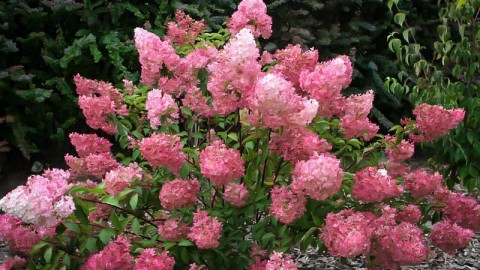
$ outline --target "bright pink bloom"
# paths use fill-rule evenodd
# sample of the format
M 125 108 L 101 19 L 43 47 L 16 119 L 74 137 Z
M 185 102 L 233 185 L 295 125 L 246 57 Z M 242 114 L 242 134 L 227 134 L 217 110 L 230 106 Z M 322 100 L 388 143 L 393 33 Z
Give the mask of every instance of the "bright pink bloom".
M 247 29 L 243 29 L 231 38 L 224 48 L 218 55 L 215 61 L 206 66 L 210 74 L 207 87 L 208 91 L 212 94 L 213 103 L 215 111 L 222 115 L 226 115 L 240 108 L 245 107 L 245 103 L 251 94 L 251 89 L 261 72 L 261 66 L 257 60 L 260 55 L 254 38 L 251 32 Z
M 238 10 L 233 13 L 232 17 L 228 20 L 227 24 L 227 28 L 232 35 L 234 35 L 239 32 L 244 28 L 250 29 L 254 36 L 257 37 L 261 36 L 266 39 L 270 38 L 272 31 L 272 18 L 267 15 L 267 7 L 262 0 L 243 0 L 238 6 Z
M 8 243 L 10 251 L 13 252 L 19 251 L 24 253 L 28 253 L 32 247 L 39 243 L 43 238 L 47 236 L 51 236 L 55 235 L 55 227 L 45 228 L 33 225 L 24 225 L 22 220 L 14 217 L 8 214 L 0 215 L 0 241 Z
M 355 177 L 355 183 L 352 188 L 353 198 L 368 203 L 376 202 L 380 202 L 386 199 L 396 197 L 402 193 L 403 189 L 401 186 L 397 185 L 395 180 L 389 176 L 387 174 L 386 170 L 382 169 L 380 170 L 375 167 L 368 167 L 356 172 Z
M 87 124 L 94 129 L 100 129 L 110 134 L 116 134 L 117 130 L 116 126 L 107 118 L 115 113 L 114 103 L 110 98 L 106 97 L 98 97 L 80 96 L 78 100 L 79 107 L 81 108 L 86 119 Z
M 73 212 L 75 208 L 72 197 L 63 195 L 71 186 L 67 181 L 69 177 L 68 172 L 62 171 L 62 173 L 58 172 L 46 171 L 42 176 L 38 175 L 30 176 L 27 181 L 26 185 L 17 187 L 0 200 L 0 208 L 8 214 L 20 219 L 24 222 L 46 227 L 54 226 Z
M 352 257 L 367 253 L 370 248 L 371 236 L 373 232 L 372 221 L 371 216 L 360 212 L 355 212 L 352 210 L 344 210 L 336 214 L 332 213 L 327 214 L 325 226 L 321 228 L 321 236 L 330 254 L 335 256 Z
M 232 182 L 225 185 L 225 191 L 223 195 L 223 198 L 228 202 L 233 205 L 237 207 L 241 207 L 245 205 L 247 201 L 249 194 L 247 188 L 242 184 Z
M 401 266 L 412 265 L 418 264 L 427 259 L 431 252 L 426 245 L 424 240 L 423 231 L 417 226 L 408 222 L 404 222 L 396 226 L 383 226 L 375 231 L 370 254 L 375 256 L 374 264 L 387 269 L 397 269 Z
M 185 238 L 189 231 L 189 227 L 184 224 L 183 223 L 181 219 L 177 218 L 169 218 L 162 224 L 158 226 L 158 231 L 159 235 L 169 241 L 176 242 L 181 240 Z
M 179 115 L 178 114 L 178 107 L 175 102 L 171 95 L 165 94 L 160 90 L 156 89 L 152 89 L 148 94 L 145 106 L 148 112 L 147 117 L 150 121 L 151 127 L 155 129 L 162 124 L 161 119 L 162 116 L 167 116 L 174 120 L 178 119 Z
M 443 209 L 444 218 L 450 222 L 455 223 L 464 228 L 471 229 L 475 231 L 480 231 L 480 206 L 475 198 L 452 192 L 448 196 L 447 200 L 446 205 Z
M 299 193 L 289 188 L 284 186 L 280 187 L 276 186 L 271 191 L 272 203 L 270 207 L 270 214 L 283 223 L 289 224 L 296 220 L 300 218 L 306 210 L 306 199 L 303 194 Z
M 193 19 L 182 11 L 177 9 L 175 16 L 175 22 L 169 22 L 167 28 L 167 38 L 170 42 L 174 44 L 181 45 L 185 43 L 194 43 L 199 33 L 205 30 L 206 27 L 203 20 L 197 21 Z
M 8 270 L 21 268 L 24 269 L 27 264 L 28 261 L 26 259 L 19 257 L 15 255 L 14 257 L 10 257 L 6 258 L 0 266 L 0 270 Z
M 234 179 L 237 179 L 243 176 L 245 171 L 244 162 L 239 151 L 235 149 L 230 149 L 220 140 L 216 140 L 200 152 L 200 165 L 201 173 L 208 177 L 214 185 L 219 186 L 225 185 Z
M 100 153 L 109 152 L 112 145 L 107 139 L 100 137 L 95 134 L 80 134 L 73 132 L 69 136 L 71 142 L 74 146 L 79 156 L 83 158 L 93 153 L 96 154 Z
M 396 214 L 395 218 L 398 223 L 403 222 L 408 222 L 413 224 L 417 224 L 421 219 L 422 218 L 422 214 L 419 207 L 418 206 L 413 204 L 409 204 L 405 209 Z
M 454 223 L 453 224 L 448 221 L 444 220 L 434 224 L 429 235 L 430 242 L 435 246 L 439 248 L 445 252 L 451 255 L 455 255 L 458 249 L 465 247 L 470 241 L 474 235 L 474 233 L 472 230 L 463 228 Z
M 413 197 L 418 199 L 426 197 L 432 195 L 437 189 L 441 187 L 442 180 L 442 176 L 437 171 L 433 174 L 429 174 L 429 173 L 423 170 L 416 170 L 406 176 L 404 180 L 404 185 L 406 190 L 410 192 Z
M 121 192 L 127 188 L 131 186 L 131 182 L 135 179 L 142 179 L 142 169 L 138 167 L 138 163 L 133 163 L 128 166 L 120 166 L 115 169 L 110 171 L 106 173 L 105 178 L 103 181 L 105 184 L 105 190 L 109 195 L 117 196 Z
M 454 128 L 464 119 L 465 113 L 464 109 L 454 109 L 448 110 L 440 106 L 423 103 L 415 108 L 413 112 L 416 118 L 416 123 L 414 127 L 418 134 L 410 134 L 411 141 L 418 142 L 431 141 L 447 134 L 450 130 Z
M 142 251 L 140 255 L 136 260 L 135 265 L 135 270 L 173 270 L 175 263 L 174 257 L 169 256 L 168 251 L 165 251 L 159 254 L 152 248 L 147 248 Z
M 326 117 L 331 117 L 338 112 L 334 109 L 338 99 L 341 98 L 341 90 L 345 88 L 350 84 L 352 76 L 352 65 L 348 57 L 344 55 L 343 56 L 339 56 L 329 61 L 317 65 L 313 71 L 306 70 L 301 73 L 299 78 L 301 89 L 311 95 L 311 97 L 318 101 L 319 105 L 319 109 L 318 111 L 319 115 Z
M 139 147 L 142 154 L 152 167 L 162 166 L 168 169 L 174 173 L 178 172 L 184 162 L 185 158 L 185 154 L 181 152 L 182 146 L 180 142 L 180 137 L 173 135 L 169 135 L 162 133 L 153 133 L 150 137 L 142 139 L 139 143 Z
M 372 123 L 367 117 L 373 105 L 373 101 L 374 95 L 372 89 L 366 93 L 362 95 L 352 95 L 348 97 L 345 101 L 344 106 L 344 113 L 341 117 L 341 125 L 344 130 L 345 136 L 349 138 L 359 137 L 368 142 L 378 132 L 379 128 L 376 124 Z
M 305 98 L 298 95 L 291 83 L 279 75 L 270 73 L 258 80 L 255 85 L 252 99 L 249 106 L 250 108 L 265 125 L 274 129 L 284 126 L 297 127 L 303 127 L 310 123 L 317 113 L 318 103 L 314 100 Z
M 390 160 L 394 162 L 402 161 L 407 159 L 413 156 L 414 152 L 414 144 L 406 140 L 401 140 L 399 144 L 396 143 L 396 138 L 390 135 L 386 135 L 385 137 L 385 141 L 387 144 L 387 148 L 385 151 L 389 159 Z
M 199 249 L 206 249 L 215 248 L 219 246 L 219 240 L 221 237 L 221 233 L 223 225 L 222 223 L 218 221 L 217 217 L 212 218 L 208 216 L 207 211 L 202 210 L 198 209 L 193 218 L 193 224 L 187 237 L 191 240 L 196 244 Z
M 159 196 L 162 205 L 166 210 L 172 211 L 181 207 L 189 206 L 194 205 L 197 201 L 196 195 L 200 188 L 200 185 L 197 179 L 187 180 L 176 179 L 166 182 L 162 187 Z
M 134 260 L 133 256 L 129 253 L 129 249 L 131 245 L 129 241 L 125 237 L 120 235 L 115 241 L 111 242 L 101 251 L 89 257 L 89 258 L 81 268 L 81 270 L 111 270 L 124 269 L 126 270 L 133 269 L 134 265 Z
M 298 161 L 302 160 L 306 160 L 316 152 L 319 153 L 329 152 L 333 148 L 326 139 L 320 139 L 316 133 L 305 128 L 290 128 L 285 130 L 284 130 L 282 134 L 276 133 L 272 133 L 270 143 L 270 150 L 278 155 L 280 155 L 286 160 L 294 164 Z
M 177 67 L 180 61 L 180 57 L 175 53 L 175 49 L 170 45 L 168 41 L 163 41 L 156 35 L 141 28 L 135 28 L 135 45 L 139 53 L 139 60 L 141 64 L 141 80 L 144 85 L 155 85 L 160 78 L 163 65 L 171 71 Z
M 89 174 L 86 167 L 84 163 L 84 159 L 72 156 L 72 155 L 67 154 L 64 156 L 65 162 L 69 168 L 69 170 L 72 179 L 76 179 L 79 177 L 88 176 Z
M 316 65 L 318 61 L 318 51 L 313 49 L 303 52 L 301 47 L 299 44 L 295 45 L 289 44 L 285 49 L 277 50 L 272 56 L 278 63 L 269 70 L 273 73 L 277 73 L 281 74 L 285 78 L 292 83 L 295 88 L 297 89 L 299 85 L 299 79 L 301 75 L 302 71 L 307 73 L 314 70 Z
M 390 160 L 386 160 L 388 161 L 384 164 L 385 169 L 386 169 L 389 176 L 393 178 L 402 177 L 406 176 L 410 171 L 410 167 L 409 166 L 405 166 L 402 162 L 398 161 L 395 162 Z
M 215 113 L 214 109 L 208 104 L 207 97 L 205 97 L 200 89 L 196 86 L 191 86 L 188 91 L 187 91 L 183 100 L 182 101 L 184 105 L 185 106 L 189 108 L 200 116 L 205 117 L 212 117 L 216 114 Z
M 340 166 L 340 160 L 335 157 L 335 156 L 327 154 L 319 154 L 315 153 L 306 161 L 300 161 L 294 165 L 296 166 L 292 171 L 292 189 L 299 192 L 303 192 L 310 197 L 319 201 L 324 200 L 338 192 L 342 183 L 344 173 Z
M 267 262 L 265 270 L 294 270 L 298 269 L 298 265 L 297 264 L 290 256 L 286 256 L 281 252 L 276 252 L 274 251 L 270 256 L 268 261 Z
M 91 154 L 87 156 L 83 159 L 85 167 L 90 174 L 96 177 L 101 178 L 109 171 L 114 169 L 118 167 L 119 163 L 115 159 L 110 153 L 102 153 L 98 154 Z

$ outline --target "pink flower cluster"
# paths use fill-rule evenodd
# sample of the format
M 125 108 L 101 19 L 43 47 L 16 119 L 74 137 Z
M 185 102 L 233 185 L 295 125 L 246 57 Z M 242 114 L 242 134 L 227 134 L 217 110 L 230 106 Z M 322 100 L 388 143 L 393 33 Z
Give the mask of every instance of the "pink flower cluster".
M 267 7 L 262 0 L 242 0 L 238 6 L 238 10 L 233 13 L 230 19 L 227 23 L 227 27 L 230 33 L 234 35 L 244 28 L 249 29 L 253 34 L 256 37 L 262 36 L 263 38 L 267 39 L 271 36 L 272 30 L 272 18 L 267 15 Z
M 10 257 L 6 258 L 0 266 L 0 270 L 9 270 L 13 269 L 22 268 L 23 270 L 27 264 L 27 260 L 18 256 L 15 255 L 14 257 Z
M 225 191 L 223 195 L 223 198 L 228 202 L 233 205 L 237 207 L 242 207 L 246 204 L 249 194 L 247 188 L 242 184 L 232 182 L 225 185 Z
M 385 141 L 387 144 L 387 148 L 385 151 L 390 161 L 397 162 L 405 160 L 413 156 L 414 152 L 414 144 L 406 140 L 401 140 L 399 144 L 396 143 L 397 138 L 390 136 L 392 135 L 386 135 L 385 137 Z
M 301 160 L 306 160 L 316 152 L 319 153 L 324 153 L 330 151 L 332 147 L 325 138 L 320 139 L 316 133 L 305 128 L 291 128 L 283 131 L 283 133 L 272 133 L 270 143 L 270 150 L 274 153 L 281 156 L 286 160 L 294 164 Z
M 113 87 L 110 83 L 106 83 L 102 81 L 98 82 L 93 80 L 86 79 L 77 74 L 74 78 L 76 86 L 76 90 L 79 95 L 78 103 L 86 119 L 87 124 L 94 129 L 100 129 L 110 134 L 116 134 L 117 132 L 116 126 L 108 119 L 111 115 L 128 115 L 128 110 L 123 102 L 123 98 L 119 91 Z
M 186 15 L 182 10 L 177 10 L 175 16 L 175 21 L 168 23 L 167 30 L 167 39 L 173 44 L 181 45 L 187 43 L 194 43 L 196 39 L 200 32 L 205 31 L 206 27 L 203 20 L 199 21 L 194 20 L 188 15 Z
M 172 211 L 181 207 L 189 206 L 194 205 L 197 201 L 196 195 L 200 188 L 200 184 L 197 179 L 186 180 L 176 179 L 171 181 L 166 182 L 162 187 L 160 192 L 159 197 L 161 204 L 166 210 Z
M 306 210 L 306 199 L 302 194 L 295 191 L 289 188 L 284 186 L 280 187 L 277 186 L 270 190 L 271 193 L 272 203 L 270 207 L 270 214 L 283 223 L 289 224 L 296 220 L 300 218 Z
M 254 88 L 253 96 L 250 103 L 250 108 L 254 113 L 254 118 L 262 120 L 263 124 L 271 128 L 276 129 L 282 126 L 299 127 L 303 127 L 311 122 L 317 113 L 318 104 L 315 100 L 302 97 L 297 94 L 292 84 L 281 76 L 274 73 L 270 73 L 257 81 Z
M 48 170 L 42 175 L 37 175 L 29 177 L 26 185 L 20 186 L 13 190 L 0 200 L 0 209 L 14 217 L 20 219 L 24 222 L 33 224 L 44 227 L 49 227 L 57 225 L 60 221 L 68 216 L 74 211 L 75 207 L 72 196 L 64 195 L 72 186 L 66 182 L 70 176 L 68 172 L 57 169 L 52 170 Z
M 341 105 L 337 102 L 342 99 L 341 90 L 350 84 L 353 70 L 350 60 L 347 56 L 339 56 L 327 62 L 317 65 L 313 71 L 305 70 L 300 75 L 300 85 L 302 90 L 311 95 L 319 104 L 318 113 L 321 116 L 330 118 L 341 111 Z
M 337 193 L 340 189 L 342 182 L 344 173 L 340 167 L 340 160 L 334 156 L 329 154 L 319 154 L 315 153 L 309 160 L 296 163 L 294 168 L 292 171 L 292 178 L 293 180 L 291 185 L 292 189 L 300 193 L 303 193 L 316 200 L 324 200 Z
M 207 211 L 202 210 L 198 209 L 193 218 L 193 225 L 190 229 L 190 233 L 188 234 L 188 238 L 196 244 L 199 249 L 206 249 L 215 248 L 219 246 L 219 240 L 221 237 L 221 233 L 223 225 L 216 217 L 213 218 L 209 217 Z
M 281 252 L 276 252 L 274 251 L 269 257 L 269 259 L 266 264 L 265 269 L 266 270 L 297 270 L 298 266 L 296 262 L 289 256 L 283 256 L 285 255 Z
M 480 206 L 475 198 L 461 194 L 449 192 L 447 196 L 446 204 L 442 211 L 445 219 L 453 223 L 455 223 L 464 228 L 467 228 L 476 231 L 480 231 Z
M 444 220 L 434 224 L 429 235 L 430 242 L 435 246 L 439 248 L 450 255 L 454 255 L 458 249 L 465 247 L 470 241 L 474 235 L 474 233 L 472 230 L 463 228 L 454 223 L 453 224 L 448 221 Z
M 73 132 L 69 134 L 70 141 L 75 148 L 79 156 L 79 157 L 83 158 L 91 154 L 97 154 L 102 153 L 109 152 L 112 145 L 107 139 L 100 137 L 95 134 L 81 134 Z
M 362 95 L 352 95 L 348 97 L 345 101 L 344 106 L 344 113 L 341 117 L 341 125 L 347 138 L 359 137 L 366 141 L 368 141 L 372 139 L 374 135 L 378 132 L 379 128 L 376 124 L 372 123 L 367 117 L 373 105 L 373 101 L 374 95 L 372 89 L 366 93 Z
M 355 183 L 352 188 L 352 194 L 354 199 L 362 201 L 368 203 L 376 202 L 380 202 L 386 199 L 396 197 L 402 193 L 403 189 L 401 186 L 397 185 L 394 179 L 387 175 L 386 171 L 382 169 L 380 170 L 375 167 L 368 167 L 356 172 L 355 177 Z
M 416 124 L 413 126 L 418 133 L 410 134 L 411 141 L 418 142 L 431 141 L 447 134 L 449 130 L 454 128 L 465 118 L 465 111 L 462 109 L 455 109 L 449 110 L 437 105 L 430 105 L 425 103 L 416 107 L 413 112 L 416 118 Z
M 135 270 L 174 270 L 175 261 L 173 257 L 169 256 L 168 251 L 165 251 L 159 254 L 152 248 L 147 248 L 142 251 L 140 255 L 136 260 L 135 265 Z
M 105 175 L 105 173 L 109 171 L 118 167 L 119 163 L 115 159 L 110 153 L 104 152 L 106 153 L 95 154 L 91 154 L 80 160 L 81 163 L 91 175 L 101 178 Z
M 270 61 L 276 60 L 277 64 L 273 66 L 270 70 L 273 73 L 281 74 L 285 78 L 292 83 L 295 88 L 298 88 L 300 77 L 303 81 L 305 75 L 314 70 L 318 62 L 318 51 L 313 49 L 303 52 L 300 45 L 293 45 L 289 44 L 285 49 L 278 49 L 271 57 Z
M 234 149 L 230 149 L 220 140 L 216 140 L 200 152 L 200 169 L 202 174 L 210 179 L 212 183 L 217 186 L 225 185 L 234 179 L 237 179 L 243 176 L 245 171 L 244 162 L 239 151 Z
M 4 214 L 0 216 L 0 242 L 8 242 L 10 251 L 13 252 L 19 251 L 24 253 L 28 253 L 32 247 L 39 243 L 43 238 L 47 236 L 51 236 L 55 235 L 55 227 L 45 228 L 34 225 L 24 225 L 22 220 L 14 217 L 8 214 Z
M 106 173 L 105 178 L 103 181 L 105 184 L 105 190 L 109 195 L 117 196 L 121 192 L 127 188 L 131 186 L 132 181 L 135 179 L 142 180 L 142 169 L 138 167 L 138 163 L 133 163 L 128 166 L 120 166 Z
M 189 227 L 184 224 L 183 223 L 181 219 L 172 217 L 167 219 L 164 223 L 159 225 L 158 227 L 158 231 L 159 235 L 169 241 L 177 242 L 178 241 L 185 238 L 189 231 Z
M 325 226 L 321 229 L 322 231 L 321 236 L 330 254 L 335 256 L 352 257 L 367 253 L 370 250 L 371 238 L 373 232 L 372 219 L 372 213 L 355 212 L 352 210 L 344 210 L 336 214 L 329 212 L 326 218 Z
M 139 143 L 139 147 L 140 151 L 143 156 L 149 163 L 153 167 L 163 166 L 168 169 L 174 173 L 177 173 L 181 167 L 185 159 L 185 154 L 181 152 L 182 146 L 180 142 L 180 137 L 173 135 L 169 135 L 162 133 L 153 133 L 150 137 L 142 139 Z
M 419 207 L 417 205 L 409 204 L 405 209 L 396 214 L 395 218 L 398 223 L 403 222 L 408 222 L 413 224 L 417 224 L 421 219 L 422 218 L 422 214 Z
M 435 191 L 441 187 L 442 180 L 442 176 L 437 172 L 431 174 L 423 170 L 416 170 L 406 176 L 404 180 L 404 185 L 406 190 L 409 191 L 414 198 L 423 198 L 432 195 Z
M 115 241 L 111 242 L 101 251 L 89 257 L 83 266 L 82 264 L 81 270 L 111 270 L 122 269 L 129 270 L 133 269 L 134 265 L 134 259 L 129 250 L 131 245 L 129 241 L 124 236 L 120 235 Z
M 146 108 L 148 112 L 147 117 L 150 121 L 152 129 L 155 129 L 162 124 L 161 119 L 162 116 L 167 116 L 175 120 L 179 118 L 178 111 L 178 107 L 175 102 L 171 95 L 165 94 L 160 90 L 156 89 L 152 89 L 148 94 L 146 102 Z

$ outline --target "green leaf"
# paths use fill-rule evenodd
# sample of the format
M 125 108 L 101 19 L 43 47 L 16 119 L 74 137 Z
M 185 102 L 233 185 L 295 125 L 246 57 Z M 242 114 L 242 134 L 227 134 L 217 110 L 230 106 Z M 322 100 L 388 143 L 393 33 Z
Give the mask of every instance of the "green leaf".
M 31 254 L 34 254 L 38 252 L 46 246 L 50 244 L 47 243 L 45 242 L 41 242 L 37 244 L 31 249 Z
M 111 229 L 102 229 L 98 235 L 98 237 L 105 245 L 109 243 L 111 241 L 111 237 L 113 233 L 112 233 Z
M 135 234 L 140 235 L 140 223 L 138 219 L 139 218 L 135 218 L 134 220 L 133 218 L 132 225 L 131 224 L 132 228 L 132 229 Z
M 456 8 L 459 9 L 468 2 L 466 1 L 468 0 L 457 0 Z
M 187 178 L 190 171 L 190 165 L 186 162 L 185 161 L 182 165 L 182 166 L 179 173 L 180 174 L 180 178 L 185 179 Z
M 81 229 L 80 228 L 76 223 L 69 221 L 68 221 L 64 223 L 65 227 L 69 228 L 72 231 L 76 233 L 80 233 Z
M 109 195 L 108 195 L 101 197 L 101 202 L 109 205 L 115 206 L 120 208 L 121 207 L 117 199 L 116 198 Z
M 185 246 L 183 247 L 190 246 L 194 246 L 193 242 L 192 242 L 188 240 L 181 240 L 178 244 L 178 246 Z
M 53 250 L 53 247 L 50 246 L 45 252 L 44 254 L 44 258 L 47 263 L 49 263 L 51 259 Z
M 97 243 L 95 238 L 91 237 L 89 237 L 85 243 L 85 246 L 90 253 L 92 253 L 96 251 L 97 249 Z
M 398 13 L 396 14 L 395 14 L 394 18 L 394 22 L 401 26 L 403 26 L 403 24 L 405 20 L 405 13 Z
M 138 193 L 137 193 L 133 195 L 130 199 L 129 203 L 132 209 L 135 210 L 137 206 L 138 202 Z

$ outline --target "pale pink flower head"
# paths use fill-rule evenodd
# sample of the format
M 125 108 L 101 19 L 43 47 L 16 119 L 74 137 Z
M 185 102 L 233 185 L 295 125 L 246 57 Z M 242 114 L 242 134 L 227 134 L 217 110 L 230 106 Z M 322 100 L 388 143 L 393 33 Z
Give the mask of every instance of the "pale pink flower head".
M 185 159 L 185 154 L 181 152 L 182 146 L 180 141 L 180 137 L 173 135 L 169 135 L 162 133 L 153 133 L 150 137 L 142 139 L 139 143 L 139 148 L 142 155 L 149 163 L 153 167 L 157 167 L 161 166 L 166 168 L 175 173 L 179 171 Z
M 233 205 L 237 207 L 242 207 L 246 204 L 249 194 L 247 188 L 242 184 L 231 182 L 225 185 L 225 191 L 223 195 L 223 198 L 228 202 Z
M 244 162 L 239 151 L 235 149 L 230 149 L 220 140 L 216 140 L 200 152 L 200 169 L 202 174 L 209 178 L 212 183 L 217 186 L 225 185 L 234 179 L 237 179 L 243 176 L 245 171 Z
M 430 232 L 429 237 L 431 243 L 435 246 L 439 248 L 443 251 L 451 255 L 455 255 L 458 249 L 465 247 L 470 241 L 474 235 L 474 232 L 470 229 L 466 229 L 461 227 L 454 223 L 450 223 L 449 221 L 444 220 L 434 224 Z
M 415 134 L 411 133 L 410 138 L 415 142 L 432 141 L 447 134 L 450 130 L 454 128 L 464 119 L 465 115 L 464 109 L 454 109 L 448 110 L 440 106 L 423 103 L 415 108 L 413 112 L 416 118 L 416 123 L 414 126 L 416 132 Z
M 115 241 L 111 242 L 101 251 L 95 254 L 90 256 L 83 266 L 82 265 L 81 270 L 89 270 L 93 269 L 112 270 L 121 269 L 130 270 L 134 268 L 134 257 L 130 254 L 129 250 L 131 245 L 129 241 L 124 236 L 120 235 Z
M 480 206 L 475 198 L 470 196 L 466 196 L 462 194 L 452 192 L 448 196 L 445 206 L 442 211 L 445 219 L 453 223 L 455 223 L 464 228 L 471 229 L 475 231 L 480 231 Z
M 281 156 L 286 160 L 294 164 L 299 161 L 306 160 L 316 152 L 321 153 L 329 152 L 332 148 L 332 146 L 326 139 L 322 138 L 320 139 L 316 133 L 306 128 L 289 128 L 280 133 L 271 133 L 270 150 L 274 153 Z
M 13 217 L 21 219 L 23 222 L 45 227 L 51 227 L 56 225 L 62 220 L 73 212 L 75 207 L 71 196 L 63 195 L 72 187 L 68 182 L 69 175 L 68 172 L 62 173 L 50 173 L 47 171 L 43 176 L 37 175 L 29 177 L 26 184 L 18 187 L 9 193 L 0 200 L 0 209 Z
M 180 57 L 175 53 L 175 49 L 170 45 L 168 41 L 163 41 L 156 35 L 141 28 L 135 28 L 135 45 L 139 53 L 139 59 L 141 66 L 141 80 L 144 85 L 155 85 L 160 78 L 162 69 L 164 64 L 169 70 L 174 70 L 180 62 Z
M 328 249 L 329 253 L 335 256 L 348 257 L 354 257 L 368 252 L 370 248 L 371 238 L 373 231 L 372 221 L 371 216 L 367 215 L 362 212 L 355 212 L 352 210 L 344 210 L 336 214 L 332 213 L 328 213 L 325 224 L 321 229 L 322 233 L 320 235 Z
M 404 180 L 404 185 L 406 190 L 410 192 L 413 197 L 418 199 L 420 198 L 424 198 L 428 196 L 433 195 L 436 190 L 441 187 L 442 180 L 442 176 L 437 172 L 431 174 L 423 170 L 416 170 L 411 173 L 407 175 Z
M 170 42 L 174 44 L 181 45 L 185 43 L 194 43 L 199 33 L 207 29 L 203 20 L 197 21 L 193 19 L 182 11 L 177 9 L 174 22 L 169 22 L 167 28 L 167 38 Z
M 302 90 L 311 95 L 312 98 L 318 101 L 319 105 L 319 115 L 330 118 L 336 113 L 334 109 L 336 101 L 341 97 L 341 90 L 345 88 L 350 84 L 353 72 L 351 63 L 348 56 L 342 55 L 344 56 L 339 56 L 329 61 L 317 65 L 313 71 L 306 70 L 301 73 L 299 81 Z
M 374 94 L 372 90 L 368 90 L 365 94 L 352 95 L 346 98 L 344 105 L 344 114 L 353 116 L 358 119 L 367 117 L 371 110 L 373 106 Z
M 159 254 L 152 248 L 148 248 L 143 250 L 140 254 L 140 256 L 136 259 L 135 264 L 135 270 L 174 270 L 175 261 L 173 257 L 168 255 L 169 251 L 165 251 Z
M 183 222 L 180 218 L 176 218 L 172 217 L 165 220 L 162 224 L 158 226 L 158 231 L 159 235 L 169 241 L 175 242 L 180 241 L 180 240 L 185 238 L 189 231 L 189 227 L 183 223 Z
M 395 218 L 398 223 L 403 222 L 408 222 L 413 224 L 417 224 L 421 219 L 422 218 L 422 214 L 419 207 L 418 206 L 413 204 L 409 204 L 406 208 L 396 214 Z
M 280 49 L 276 51 L 273 55 L 273 59 L 265 59 L 271 62 L 274 59 L 278 62 L 269 70 L 273 73 L 277 73 L 280 74 L 293 84 L 296 89 L 299 87 L 299 79 L 301 75 L 302 71 L 307 73 L 314 70 L 316 65 L 318 62 L 318 51 L 311 49 L 307 51 L 303 52 L 301 47 L 299 44 L 295 45 L 290 44 L 284 49 Z
M 272 30 L 272 18 L 267 15 L 267 7 L 262 0 L 243 0 L 238 6 L 238 10 L 233 13 L 232 17 L 228 20 L 227 24 L 227 28 L 230 33 L 234 35 L 244 28 L 248 28 L 253 34 L 256 37 L 262 36 L 263 38 L 267 39 L 271 36 Z
M 303 194 L 297 192 L 285 186 L 279 187 L 277 186 L 271 189 L 271 193 L 272 203 L 270 207 L 270 214 L 283 223 L 289 224 L 296 220 L 300 218 L 306 210 L 306 199 Z
M 105 191 L 109 194 L 113 196 L 117 196 L 120 192 L 131 186 L 132 181 L 136 179 L 140 180 L 142 177 L 142 169 L 138 167 L 138 163 L 133 163 L 128 166 L 120 166 L 113 170 L 107 172 L 103 181 L 105 184 Z
M 84 165 L 87 171 L 92 175 L 99 178 L 103 178 L 107 172 L 116 168 L 120 165 L 115 159 L 108 151 L 104 153 L 94 154 L 87 155 L 83 160 Z
M 282 252 L 278 252 L 274 251 L 271 255 L 270 253 L 269 259 L 267 262 L 265 270 L 297 270 L 298 266 L 296 262 L 288 255 L 283 254 Z
M 186 180 L 176 179 L 171 181 L 166 182 L 162 187 L 160 192 L 159 197 L 161 204 L 166 210 L 172 211 L 181 207 L 191 206 L 196 204 L 197 200 L 196 195 L 200 188 L 200 184 L 197 179 Z
M 218 221 L 217 217 L 209 217 L 207 211 L 202 210 L 198 209 L 193 218 L 193 225 L 190 229 L 190 233 L 188 234 L 188 238 L 196 244 L 199 249 L 206 249 L 215 248 L 219 246 L 219 240 L 221 237 L 221 232 L 223 227 L 222 223 Z
M 342 182 L 344 173 L 340 166 L 340 160 L 334 156 L 329 154 L 319 154 L 315 153 L 306 161 L 300 161 L 296 163 L 294 168 L 292 171 L 292 189 L 301 192 L 316 200 L 324 200 L 337 193 L 340 189 Z
M 370 254 L 375 256 L 374 264 L 387 269 L 397 269 L 403 266 L 418 264 L 427 259 L 431 252 L 425 242 L 422 230 L 416 225 L 406 222 L 402 222 L 401 224 L 394 226 L 383 226 L 375 231 Z
M 355 183 L 352 188 L 352 194 L 354 199 L 363 201 L 364 203 L 380 202 L 386 199 L 396 197 L 400 195 L 403 191 L 403 188 L 401 186 L 397 185 L 395 179 L 391 178 L 384 169 L 379 169 L 375 167 L 368 167 L 356 172 L 355 177 Z
M 165 94 L 161 90 L 157 89 L 152 89 L 148 94 L 145 106 L 148 112 L 146 117 L 150 120 L 151 128 L 155 129 L 162 124 L 161 119 L 162 116 L 168 117 L 170 118 L 166 120 L 175 120 L 179 118 L 178 111 L 178 107 L 175 102 L 171 95 Z
M 210 106 L 208 102 L 207 97 L 205 97 L 200 89 L 196 86 L 191 86 L 185 94 L 185 96 L 183 100 L 182 99 L 183 105 L 187 107 L 193 111 L 198 115 L 202 117 L 208 117 L 208 118 L 212 117 L 216 114 L 215 113 L 214 109 Z
M 109 152 L 112 145 L 107 139 L 100 137 L 95 134 L 81 134 L 74 132 L 69 134 L 70 141 L 75 148 L 77 152 L 80 157 L 85 157 L 93 153 L 97 154 L 100 153 Z
M 265 76 L 256 82 L 254 89 L 252 100 L 250 102 L 250 108 L 265 125 L 274 129 L 284 126 L 304 127 L 312 121 L 316 114 L 318 105 L 316 101 L 302 97 L 298 95 L 290 82 L 286 80 L 278 74 L 270 73 Z
M 402 140 L 397 145 L 397 139 L 394 137 L 390 135 L 386 135 L 385 138 L 386 145 L 386 149 L 385 151 L 388 157 L 388 159 L 394 162 L 397 162 L 405 160 L 413 156 L 415 148 L 413 143 L 410 142 L 406 140 Z

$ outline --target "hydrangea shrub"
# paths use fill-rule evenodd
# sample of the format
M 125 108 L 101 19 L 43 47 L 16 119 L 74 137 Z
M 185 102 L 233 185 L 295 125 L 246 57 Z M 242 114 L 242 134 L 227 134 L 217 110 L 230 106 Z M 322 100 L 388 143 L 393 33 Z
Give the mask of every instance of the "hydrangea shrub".
M 366 255 L 368 266 L 393 269 L 422 262 L 434 252 L 425 244 L 424 223 L 433 214 L 443 214 L 442 221 L 435 224 L 429 237 L 434 245 L 450 254 L 468 244 L 474 232 L 480 230 L 480 206 L 474 198 L 455 193 L 443 188 L 440 174 L 417 170 L 412 173 L 405 161 L 413 155 L 415 142 L 430 140 L 445 134 L 462 120 L 463 109 L 450 110 L 425 104 L 414 110 L 415 119 L 407 120 L 390 135 L 377 134 L 379 127 L 367 118 L 374 98 L 373 91 L 345 98 L 341 92 L 352 80 L 352 64 L 346 55 L 319 64 L 317 50 L 302 51 L 298 46 L 291 45 L 272 54 L 261 52 L 256 38 L 268 38 L 271 33 L 271 21 L 261 0 L 244 0 L 227 24 L 227 29 L 214 33 L 206 32 L 203 22 L 194 20 L 184 13 L 177 12 L 176 21 L 169 24 L 166 37 L 161 38 L 141 28 L 134 29 L 134 40 L 142 64 L 140 85 L 125 80 L 123 89 L 77 75 L 75 79 L 80 106 L 89 125 L 104 135 L 71 133 L 70 138 L 79 156 L 66 155 L 68 170 L 52 169 L 28 179 L 27 184 L 16 189 L 0 200 L 0 208 L 6 213 L 0 216 L 0 240 L 8 242 L 13 256 L 2 265 L 4 269 L 25 266 L 29 269 L 275 269 L 297 269 L 297 264 L 288 253 L 295 247 L 319 246 L 335 256 L 350 257 Z M 119 147 L 112 149 L 114 140 Z

